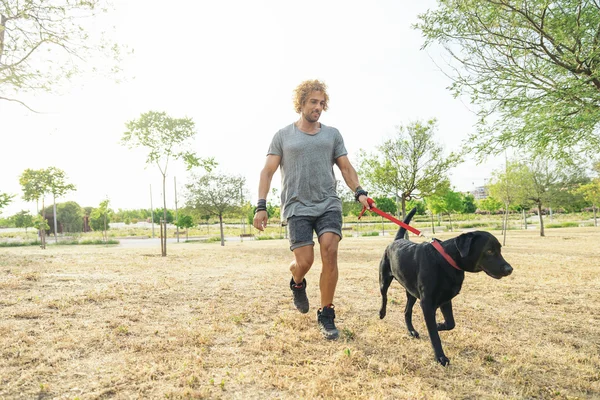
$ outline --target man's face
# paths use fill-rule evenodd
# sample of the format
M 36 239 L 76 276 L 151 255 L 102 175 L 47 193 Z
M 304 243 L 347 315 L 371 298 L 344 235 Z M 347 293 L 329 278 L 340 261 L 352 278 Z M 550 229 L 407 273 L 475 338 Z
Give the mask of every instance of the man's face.
M 313 91 L 307 98 L 301 110 L 302 115 L 306 121 L 312 123 L 317 122 L 325 105 L 325 94 L 320 91 Z

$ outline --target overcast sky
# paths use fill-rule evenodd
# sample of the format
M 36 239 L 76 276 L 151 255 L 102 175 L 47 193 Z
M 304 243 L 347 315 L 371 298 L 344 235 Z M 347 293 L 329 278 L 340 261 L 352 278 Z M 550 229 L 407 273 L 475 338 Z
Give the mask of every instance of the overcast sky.
M 304 79 L 321 79 L 329 86 L 330 109 L 321 116 L 321 123 L 339 128 L 354 166 L 360 148 L 370 151 L 394 134 L 398 125 L 433 118 L 438 120 L 437 138 L 449 152 L 458 150 L 463 139 L 474 130 L 475 117 L 465 100 L 453 98 L 447 88 L 450 82 L 437 65 L 443 66 L 443 53 L 435 49 L 421 51 L 423 40 L 419 31 L 411 29 L 419 14 L 436 5 L 433 0 L 415 2 L 383 1 L 330 1 L 302 3 L 277 0 L 188 1 L 173 0 L 168 3 L 151 0 L 116 0 L 111 20 L 120 42 L 135 50 L 123 65 L 128 80 L 120 84 L 105 78 L 84 76 L 61 93 L 21 97 L 42 114 L 35 114 L 14 103 L 0 102 L 0 191 L 18 195 L 11 204 L 2 210 L 2 216 L 7 217 L 23 209 L 35 211 L 35 204 L 23 202 L 18 178 L 26 168 L 38 169 L 54 166 L 66 172 L 68 181 L 78 188 L 58 201 L 75 201 L 82 206 L 96 206 L 107 197 L 113 209 L 150 208 L 150 184 L 154 206 L 160 205 L 161 175 L 156 165 L 145 166 L 145 150 L 131 151 L 119 144 L 127 122 L 150 110 L 166 112 L 173 117 L 190 117 L 195 121 L 198 133 L 194 148 L 200 156 L 216 158 L 221 172 L 245 176 L 249 199 L 256 201 L 259 174 L 271 139 L 277 130 L 299 118 L 292 108 L 292 90 Z M 465 163 L 452 171 L 451 181 L 457 190 L 468 191 L 483 184 L 500 164 L 492 160 L 480 165 L 468 158 Z M 177 178 L 179 201 L 188 175 L 182 165 L 172 164 L 168 172 L 167 207 L 174 208 L 174 177 Z M 272 187 L 281 186 L 277 172 Z

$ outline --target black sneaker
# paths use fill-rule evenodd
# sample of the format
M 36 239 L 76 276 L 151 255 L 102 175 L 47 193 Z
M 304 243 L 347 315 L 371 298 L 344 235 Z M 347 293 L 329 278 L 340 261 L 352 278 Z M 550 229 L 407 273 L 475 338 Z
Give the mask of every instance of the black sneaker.
M 334 323 L 335 315 L 334 306 L 333 305 L 317 310 L 317 319 L 319 328 L 324 337 L 329 340 L 336 340 L 339 336 L 339 332 Z
M 293 278 L 292 278 L 290 283 L 290 287 L 293 293 L 294 299 L 294 304 L 297 309 L 302 313 L 307 313 L 309 310 L 309 302 L 306 294 L 306 290 L 307 284 L 306 279 L 303 279 L 302 284 L 296 284 Z

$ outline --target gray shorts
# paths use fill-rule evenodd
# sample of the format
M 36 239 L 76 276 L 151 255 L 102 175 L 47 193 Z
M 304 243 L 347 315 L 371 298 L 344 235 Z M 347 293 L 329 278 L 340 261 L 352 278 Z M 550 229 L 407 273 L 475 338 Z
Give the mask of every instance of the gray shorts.
M 320 237 L 323 233 L 330 232 L 337 234 L 342 240 L 342 213 L 336 210 L 334 211 L 328 211 L 319 217 L 303 216 L 293 216 L 288 219 L 288 228 L 289 234 L 290 250 L 309 245 L 314 246 L 313 231 Z

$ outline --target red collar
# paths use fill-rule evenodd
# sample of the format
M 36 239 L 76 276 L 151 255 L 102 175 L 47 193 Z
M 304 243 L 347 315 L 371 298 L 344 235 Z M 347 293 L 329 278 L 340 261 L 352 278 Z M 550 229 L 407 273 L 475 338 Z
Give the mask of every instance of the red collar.
M 437 240 L 434 239 L 430 242 L 436 250 L 442 255 L 451 266 L 460 271 L 462 271 L 462 270 L 456 263 L 445 251 L 441 245 Z

